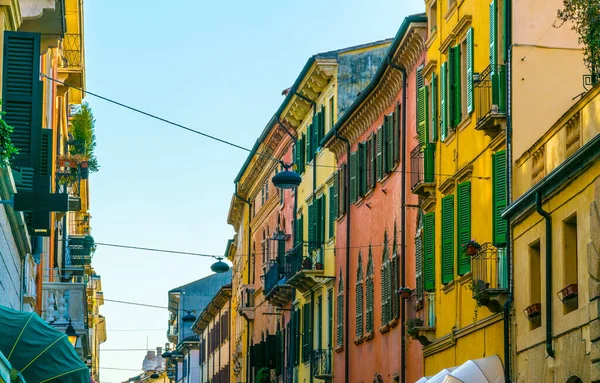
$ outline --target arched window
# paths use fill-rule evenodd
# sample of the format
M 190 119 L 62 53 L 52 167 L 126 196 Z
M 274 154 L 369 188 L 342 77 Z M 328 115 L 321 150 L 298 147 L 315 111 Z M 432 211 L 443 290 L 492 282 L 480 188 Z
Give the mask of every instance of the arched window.
M 568 383 L 583 383 L 583 382 L 580 378 L 576 376 L 572 376 L 565 382 Z
M 365 280 L 366 288 L 366 330 L 367 336 L 374 332 L 374 285 L 373 264 L 372 247 L 373 246 L 369 245 L 367 268 L 366 281 Z
M 356 287 L 356 330 L 355 332 L 357 340 L 361 339 L 363 335 L 363 309 L 364 303 L 363 304 L 364 289 L 363 282 L 364 274 L 363 276 L 362 257 L 362 251 L 360 250 L 358 254 L 357 278 Z

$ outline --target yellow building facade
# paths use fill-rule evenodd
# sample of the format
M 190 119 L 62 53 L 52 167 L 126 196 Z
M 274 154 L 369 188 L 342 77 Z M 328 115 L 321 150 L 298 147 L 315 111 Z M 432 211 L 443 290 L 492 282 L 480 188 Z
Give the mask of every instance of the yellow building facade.
M 600 382 L 600 246 L 600 160 L 600 86 L 595 86 L 550 126 L 515 162 L 514 184 L 517 191 L 515 200 L 503 215 L 511 222 L 514 253 L 514 305 L 514 325 L 511 329 L 512 334 L 515 381 Z
M 470 361 L 487 358 L 484 363 L 492 365 L 502 373 L 502 361 L 504 357 L 502 312 L 508 291 L 508 276 L 506 268 L 506 224 L 501 221 L 500 214 L 506 204 L 506 69 L 504 57 L 504 1 L 452 0 L 430 0 L 425 2 L 428 20 L 427 61 L 417 75 L 417 132 L 419 136 L 419 148 L 413 149 L 411 162 L 422 156 L 424 163 L 424 179 L 413 182 L 412 193 L 419 195 L 421 212 L 415 240 L 422 246 L 424 297 L 423 307 L 409 307 L 407 311 L 426 310 L 425 320 L 407 324 L 412 336 L 423 344 L 424 377 L 445 376 L 454 368 Z

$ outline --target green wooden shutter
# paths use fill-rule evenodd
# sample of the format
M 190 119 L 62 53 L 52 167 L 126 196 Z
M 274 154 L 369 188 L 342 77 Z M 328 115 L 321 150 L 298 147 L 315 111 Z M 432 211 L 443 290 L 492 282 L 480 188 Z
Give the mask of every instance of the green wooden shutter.
M 471 238 L 471 182 L 463 182 L 457 186 L 457 214 L 458 240 L 457 253 L 459 256 L 458 274 L 461 275 L 468 273 L 471 269 L 470 264 L 470 256 L 466 252 L 462 250 L 462 245 L 468 242 Z
M 318 114 L 318 123 L 319 127 L 318 134 L 318 140 L 317 147 L 321 147 L 320 143 L 323 138 L 324 138 L 325 134 L 325 114 L 324 107 L 322 106 L 320 111 Z
M 350 203 L 356 202 L 357 198 L 357 162 L 357 152 L 352 152 L 350 155 L 350 186 L 349 184 L 350 190 Z
M 414 239 L 415 241 L 415 268 L 416 290 L 416 296 L 420 298 L 424 295 L 422 293 L 424 287 L 423 283 L 423 279 L 424 275 L 423 268 L 424 261 L 423 256 L 423 228 L 422 223 L 420 218 L 419 223 L 421 226 L 417 228 L 417 234 Z
M 424 215 L 423 236 L 423 273 L 424 289 L 427 291 L 433 291 L 435 288 L 435 214 L 434 212 Z M 420 236 L 417 240 L 421 240 Z
M 397 104 L 393 115 L 393 159 L 394 165 L 400 161 L 400 129 L 401 113 L 400 104 Z
M 309 348 L 310 344 L 309 340 L 310 328 L 310 304 L 303 304 L 302 313 L 302 359 L 301 357 L 302 362 L 307 362 L 309 358 Z
M 336 205 L 337 207 L 336 201 L 337 185 L 335 185 L 337 183 L 335 180 L 338 178 L 334 175 L 334 185 L 332 185 L 329 188 L 329 215 L 328 236 L 329 240 L 334 237 L 334 231 L 336 215 Z
M 299 242 L 297 243 L 303 243 L 304 241 L 304 230 L 303 232 L 304 226 L 304 218 L 303 214 L 301 214 L 299 220 Z
M 45 176 L 51 176 L 52 172 L 53 146 L 53 131 L 50 129 L 42 129 L 41 142 L 40 165 L 40 175 Z
M 321 244 L 325 243 L 326 236 L 325 233 L 327 225 L 326 200 L 327 202 L 326 195 L 323 195 L 322 197 L 318 199 L 320 202 L 320 211 L 319 216 L 320 214 L 319 225 L 320 223 L 319 230 L 320 234 L 319 243 Z
M 437 77 L 434 72 L 432 75 L 430 86 L 431 99 L 430 102 L 431 114 L 430 119 L 431 123 L 430 130 L 430 140 L 428 141 L 435 143 L 437 140 L 438 121 L 437 108 L 437 93 L 438 95 L 437 86 Z
M 424 85 L 424 80 L 422 75 L 423 65 L 421 65 L 421 66 L 417 68 L 416 75 L 416 112 L 417 118 L 416 125 L 416 129 L 417 135 L 419 132 L 419 114 L 421 98 L 422 98 L 419 92 L 419 91 Z
M 376 166 L 377 180 L 382 180 L 384 173 L 383 154 L 384 138 L 383 127 L 379 127 L 377 130 L 376 139 Z
M 295 315 L 295 328 L 294 334 L 295 342 L 294 347 L 295 345 L 294 365 L 298 365 L 300 361 L 300 352 L 301 340 L 300 336 L 301 332 L 301 325 L 300 321 L 301 315 L 301 310 L 298 308 L 294 311 Z
M 313 201 L 313 203 L 309 204 L 308 209 L 308 248 L 310 252 L 315 248 L 316 242 L 316 237 L 315 229 L 316 223 L 316 201 Z
M 446 284 L 450 282 L 454 279 L 454 195 L 450 195 L 442 198 L 442 268 L 442 283 Z
M 297 142 L 295 146 L 296 162 L 298 175 L 304 173 L 305 163 L 305 159 L 304 152 L 305 150 L 304 135 L 302 135 Z
M 369 168 L 370 173 L 369 178 L 370 180 L 369 189 L 375 188 L 377 181 L 377 168 L 376 163 L 377 151 L 376 134 L 372 133 L 369 139 L 370 144 L 369 146 L 370 154 L 369 152 L 370 166 L 370 170 Z
M 451 74 L 451 93 L 452 91 L 451 100 L 452 108 L 451 112 L 452 116 L 451 127 L 456 128 L 460 123 L 462 119 L 461 98 L 461 78 L 460 45 L 450 48 L 451 52 L 450 60 L 452 61 Z
M 473 92 L 473 49 L 474 51 L 473 42 L 473 28 L 469 28 L 466 35 L 466 92 L 467 112 L 472 113 L 474 109 Z
M 340 200 L 339 196 L 340 190 L 340 182 L 339 182 L 341 170 L 337 170 L 334 174 L 333 179 L 333 198 L 331 206 L 332 214 L 334 220 L 336 220 L 340 215 L 340 210 L 339 206 Z
M 440 77 L 440 138 L 442 142 L 446 140 L 447 134 L 448 123 L 447 114 L 447 63 L 445 62 L 441 64 Z
M 497 63 L 497 55 L 496 38 L 497 18 L 496 13 L 495 0 L 492 0 L 489 6 L 490 17 L 489 21 L 490 29 L 490 56 L 489 54 L 490 59 L 491 73 L 496 73 Z
M 313 145 L 312 143 L 313 151 L 313 158 L 315 158 L 319 147 L 320 125 L 319 127 L 320 123 L 319 113 L 313 115 L 312 123 L 313 129 Z
M 338 182 L 339 188 L 338 197 L 339 205 L 338 203 L 339 211 L 339 216 L 345 215 L 346 209 L 346 203 L 348 196 L 348 192 L 346 182 L 346 177 L 348 169 L 347 164 L 342 164 L 338 173 L 339 180 Z
M 494 246 L 502 246 L 506 245 L 508 237 L 508 223 L 501 216 L 502 211 L 507 207 L 507 184 L 506 153 L 504 150 L 498 152 L 493 155 L 493 213 L 493 238 Z
M 363 335 L 363 308 L 364 304 L 363 299 L 363 286 L 362 281 L 358 281 L 356 285 L 356 326 L 355 333 L 357 338 L 361 338 Z
M 36 169 L 35 173 L 40 175 L 39 168 L 38 155 L 40 151 L 41 140 L 42 110 L 42 84 L 39 80 L 40 66 L 40 34 L 36 33 L 14 32 L 6 31 L 4 35 L 4 52 L 2 106 L 5 113 L 3 117 L 7 124 L 15 128 L 10 136 L 13 144 L 20 151 L 14 157 L 10 164 L 14 167 L 24 167 Z
M 456 128 L 456 109 L 455 105 L 457 101 L 456 100 L 456 95 L 455 86 L 456 82 L 455 57 L 455 52 L 454 47 L 450 47 L 448 53 L 448 96 L 449 119 L 448 124 L 449 128 Z
M 362 142 L 358 144 L 358 194 L 363 197 L 367 191 L 367 153 L 366 142 Z
M 424 153 L 424 182 L 429 183 L 435 182 L 435 144 L 427 144 Z
M 390 172 L 393 168 L 394 164 L 394 119 L 393 115 L 388 115 L 384 117 L 385 125 L 386 151 L 385 149 L 386 157 L 386 172 Z
M 341 271 L 340 276 L 338 287 L 337 298 L 336 306 L 337 304 L 336 327 L 336 345 L 339 347 L 343 345 L 343 321 L 344 309 L 343 290 L 344 284 L 343 286 L 343 281 Z
M 306 129 L 306 162 L 307 164 L 312 160 L 314 151 L 312 141 L 313 143 L 313 125 L 309 124 Z
M 424 86 L 418 89 L 418 104 L 417 108 L 418 130 L 419 145 L 422 152 L 425 148 L 427 143 L 427 114 L 426 110 L 427 92 L 427 88 Z

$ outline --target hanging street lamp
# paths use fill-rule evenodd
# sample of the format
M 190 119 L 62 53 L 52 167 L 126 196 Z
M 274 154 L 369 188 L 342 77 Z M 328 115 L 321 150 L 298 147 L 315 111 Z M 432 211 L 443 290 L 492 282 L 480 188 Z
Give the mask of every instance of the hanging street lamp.
M 72 345 L 75 348 L 79 337 L 72 325 L 71 320 L 72 319 L 69 319 L 69 323 L 66 329 L 65 333 L 67 336 L 69 341 Z
M 302 178 L 294 171 L 289 169 L 293 167 L 293 164 L 286 164 L 282 162 L 280 163 L 284 168 L 284 170 L 275 174 L 272 179 L 273 184 L 278 188 L 283 189 L 294 189 L 298 187 L 302 181 Z

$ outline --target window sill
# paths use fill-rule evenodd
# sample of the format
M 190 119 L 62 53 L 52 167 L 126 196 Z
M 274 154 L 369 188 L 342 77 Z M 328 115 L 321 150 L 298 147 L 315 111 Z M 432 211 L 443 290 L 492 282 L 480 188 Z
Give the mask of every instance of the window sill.
M 445 293 L 443 294 L 447 294 L 455 288 L 455 282 L 454 280 L 444 285 L 444 286 L 442 290 Z
M 462 120 L 456 128 L 456 130 L 460 132 L 461 131 L 471 124 L 472 120 L 472 112 L 462 119 Z
M 456 132 L 454 128 L 449 128 L 451 127 L 447 128 L 448 132 L 448 133 L 447 137 L 442 141 L 447 147 L 453 141 L 456 135 Z
M 386 333 L 390 331 L 390 325 L 388 324 L 385 325 L 379 328 L 379 332 L 382 334 Z
M 337 353 L 344 351 L 344 345 L 339 345 L 341 346 L 338 346 L 333 350 Z
M 400 319 L 396 318 L 392 320 L 389 324 L 390 327 L 393 328 L 397 326 L 399 322 L 399 320 Z
M 369 341 L 374 338 L 374 331 L 372 331 L 368 333 L 363 336 L 363 338 L 366 340 L 364 341 Z
M 428 39 L 426 40 L 425 44 L 428 50 L 434 41 L 437 39 L 437 27 L 434 27 L 436 28 L 432 31 L 430 31 L 430 35 Z
M 445 15 L 444 14 L 444 19 L 449 22 L 449 18 L 453 16 L 453 15 L 456 11 L 458 7 L 457 4 L 458 0 L 456 0 L 452 5 L 447 11 Z
M 361 336 L 361 337 L 354 339 L 353 342 L 355 345 L 359 345 L 359 344 L 363 343 L 364 339 L 364 336 Z
M 462 285 L 468 282 L 472 279 L 472 272 L 470 271 L 458 277 L 457 282 L 461 285 Z

